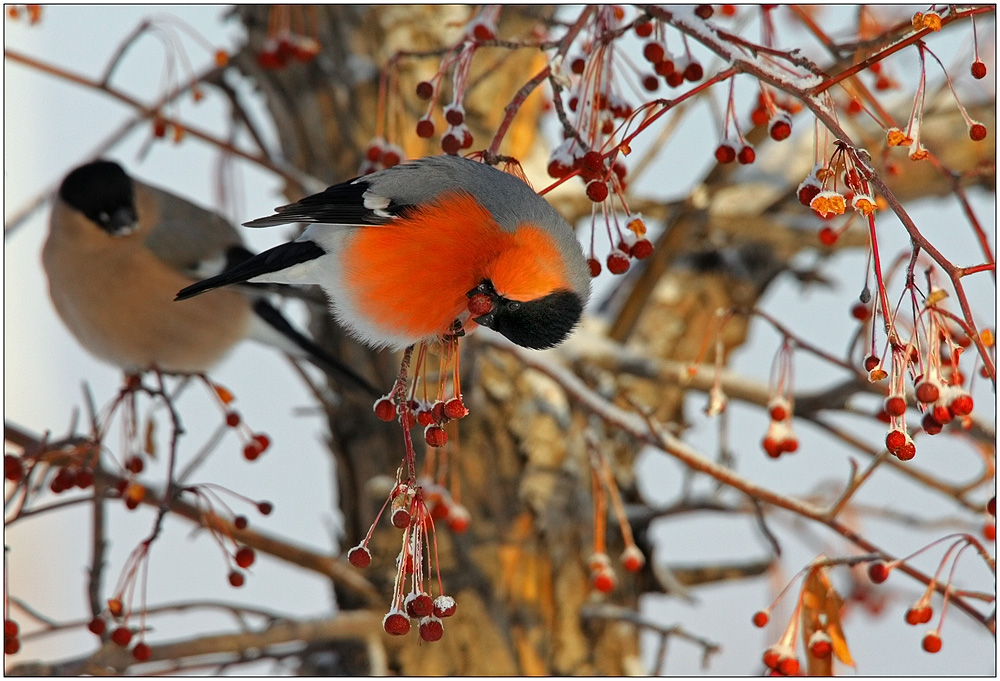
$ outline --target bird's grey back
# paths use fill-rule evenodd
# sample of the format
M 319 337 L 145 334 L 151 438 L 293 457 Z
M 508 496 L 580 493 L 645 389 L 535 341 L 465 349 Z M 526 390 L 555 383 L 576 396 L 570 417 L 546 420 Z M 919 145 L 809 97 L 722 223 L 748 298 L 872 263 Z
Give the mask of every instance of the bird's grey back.
M 230 247 L 242 244 L 242 239 L 234 227 L 222 217 L 165 190 L 147 185 L 141 186 L 156 199 L 160 213 L 160 219 L 146 238 L 146 245 L 160 260 L 175 269 L 183 271 L 196 271 L 201 262 L 224 257 Z

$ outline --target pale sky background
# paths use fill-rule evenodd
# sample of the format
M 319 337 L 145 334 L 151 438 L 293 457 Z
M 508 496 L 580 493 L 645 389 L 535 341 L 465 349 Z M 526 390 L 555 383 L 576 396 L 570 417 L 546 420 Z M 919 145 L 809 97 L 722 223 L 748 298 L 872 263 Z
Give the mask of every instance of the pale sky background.
M 250 497 L 275 502 L 275 512 L 266 519 L 247 513 L 257 528 L 323 551 L 334 547 L 337 520 L 321 419 L 297 412 L 312 401 L 282 356 L 257 344 L 242 343 L 212 375 L 235 393 L 245 421 L 272 437 L 272 448 L 255 464 L 245 462 L 237 438 L 229 434 L 194 479 L 220 482 Z M 120 387 L 120 372 L 92 359 L 64 329 L 52 309 L 39 259 L 48 215 L 46 207 L 4 243 L 4 417 L 33 430 L 64 434 L 83 404 L 80 385 L 86 381 L 100 406 Z M 5 217 L 60 178 L 133 113 L 107 97 L 6 62 L 4 111 Z M 149 570 L 149 604 L 216 598 L 267 607 L 290 616 L 328 616 L 332 602 L 327 581 L 260 554 L 243 589 L 233 590 L 226 581 L 227 568 L 211 537 L 169 517 L 163 535 L 154 545 Z M 994 641 L 983 628 L 951 608 L 943 632 L 944 649 L 935 656 L 922 652 L 919 642 L 927 628 L 903 625 L 903 612 L 921 591 L 914 580 L 895 574 L 878 590 L 891 598 L 878 620 L 856 609 L 845 620 L 847 638 L 861 675 L 995 674 Z M 8 531 L 10 591 L 55 620 L 83 618 L 86 613 L 85 570 L 90 558 L 89 510 L 84 506 L 20 522 Z M 751 627 L 750 616 L 774 598 L 773 584 L 764 578 L 697 589 L 694 603 L 653 595 L 643 602 L 643 614 L 662 624 L 682 623 L 688 631 L 722 644 L 707 672 L 725 676 L 760 673 L 760 655 L 780 634 L 790 610 L 780 607 L 765 631 Z M 150 7 L 46 7 L 40 26 L 5 20 L 5 46 L 96 78 L 121 38 L 151 13 Z M 848 474 L 847 452 L 806 425 L 795 425 L 802 444 L 797 454 L 771 462 L 758 447 L 768 422 L 761 410 L 730 403 L 730 439 L 741 474 L 779 491 L 806 494 L 826 483 L 841 484 Z M 864 254 L 852 253 L 834 257 L 822 269 L 837 286 L 804 291 L 784 278 L 769 294 L 763 306 L 805 337 L 838 353 L 855 330 L 847 312 L 863 281 Z M 141 160 L 137 154 L 149 138 L 149 126 L 140 126 L 109 154 L 145 181 L 163 186 L 204 206 L 220 209 L 216 150 L 189 138 L 179 145 L 157 140 Z M 658 560 L 686 566 L 711 561 L 739 562 L 767 552 L 752 519 L 703 514 L 657 524 Z M 710 164 L 716 135 L 708 107 L 703 104 L 665 150 L 660 165 L 647 174 L 647 193 L 672 199 L 683 195 Z M 927 519 L 961 518 L 960 530 L 976 532 L 984 519 L 958 515 L 950 504 L 882 469 L 857 500 Z M 963 265 L 982 261 L 953 231 L 967 229 L 952 199 L 912 203 L 912 215 L 931 238 Z M 149 35 L 136 44 L 118 70 L 115 85 L 149 103 L 159 94 L 164 49 Z M 111 503 L 105 593 L 110 594 L 127 554 L 151 530 L 152 510 L 127 513 Z M 772 512 L 769 525 L 781 536 L 789 576 L 821 551 L 838 556 L 852 551 L 828 532 L 810 527 L 806 544 L 792 537 L 802 525 L 788 514 Z M 975 453 L 951 435 L 919 440 L 916 465 L 950 479 L 974 466 Z M 241 192 L 233 220 L 242 222 L 265 214 L 282 202 L 277 178 L 240 162 Z M 23 642 L 22 652 L 6 662 L 69 658 L 93 650 L 96 638 L 81 629 Z M 187 434 L 181 450 L 190 457 L 222 417 L 197 385 L 180 401 Z M 213 613 L 151 619 L 150 643 L 232 629 L 231 618 Z M 222 22 L 224 7 L 186 6 L 168 10 L 192 24 L 213 46 L 234 47 L 241 38 L 237 22 Z M 673 501 L 682 481 L 681 468 L 661 454 L 648 452 L 639 465 L 643 491 L 660 502 Z M 765 381 L 780 338 L 767 327 L 758 324 L 731 368 Z M 882 519 L 864 522 L 865 535 L 896 555 L 906 555 L 945 531 L 928 534 Z M 210 88 L 201 104 L 182 100 L 179 117 L 223 134 L 227 108 Z M 690 398 L 688 442 L 711 456 L 717 445 L 717 422 L 703 417 L 704 395 Z M 702 674 L 699 648 L 674 639 L 665 669 L 671 675 Z M 994 326 L 995 294 L 988 274 L 966 279 L 983 326 Z M 799 388 L 826 386 L 839 375 L 801 353 L 796 356 L 796 380 Z M 972 35 L 962 27 L 929 42 L 945 64 L 957 63 Z M 958 570 L 960 585 L 986 590 L 994 583 L 986 568 L 966 551 Z M 893 216 L 879 222 L 883 253 L 894 253 L 906 246 L 905 235 Z M 973 189 L 969 195 L 983 224 L 995 225 L 994 195 Z M 260 249 L 280 241 L 286 231 L 241 230 L 251 247 Z M 880 442 L 885 431 L 866 421 L 841 419 L 872 444 Z M 196 72 L 211 62 L 212 53 L 182 37 Z M 980 380 L 975 395 L 980 414 L 996 413 L 992 391 Z M 904 74 L 913 57 L 911 49 L 891 60 L 895 73 Z M 980 22 L 980 46 L 993 44 L 992 18 Z M 933 573 L 941 549 L 914 561 L 922 569 Z M 147 468 L 146 480 L 159 487 L 163 463 Z M 736 88 L 744 103 L 753 96 L 748 78 Z M 834 583 L 847 586 L 846 573 L 834 570 Z M 32 630 L 29 618 L 18 616 L 23 632 Z M 807 134 L 813 126 L 796 123 L 796 134 Z M 967 88 L 972 79 L 960 74 L 959 86 Z M 278 671 L 262 664 L 254 672 Z M 935 598 L 935 624 L 941 599 Z

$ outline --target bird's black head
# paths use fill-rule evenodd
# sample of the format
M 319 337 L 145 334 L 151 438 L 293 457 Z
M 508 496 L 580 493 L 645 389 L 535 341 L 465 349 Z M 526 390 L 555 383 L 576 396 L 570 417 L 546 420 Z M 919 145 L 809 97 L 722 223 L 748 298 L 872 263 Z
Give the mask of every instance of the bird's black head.
M 98 226 L 113 236 L 128 234 L 134 230 L 138 219 L 134 198 L 132 180 L 118 164 L 110 161 L 98 160 L 76 168 L 65 177 L 59 189 L 59 197 L 70 206 L 79 211 Z
M 580 320 L 583 308 L 582 301 L 576 293 L 568 290 L 558 290 L 540 298 L 523 302 L 507 299 L 498 294 L 489 280 L 485 280 L 466 295 L 487 294 L 493 303 L 493 309 L 489 312 L 474 318 L 477 323 L 498 332 L 517 345 L 532 349 L 545 349 L 563 342 Z

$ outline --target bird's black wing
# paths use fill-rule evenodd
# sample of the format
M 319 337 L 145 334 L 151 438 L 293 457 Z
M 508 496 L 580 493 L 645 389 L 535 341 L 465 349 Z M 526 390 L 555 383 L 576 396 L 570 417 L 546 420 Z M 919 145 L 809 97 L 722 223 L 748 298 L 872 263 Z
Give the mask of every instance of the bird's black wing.
M 366 196 L 370 186 L 363 176 L 344 183 L 332 186 L 321 192 L 305 197 L 297 202 L 276 208 L 274 215 L 253 220 L 243 224 L 248 227 L 267 227 L 295 222 L 336 224 L 341 225 L 375 225 L 384 224 L 413 207 L 395 202 L 390 198 L 374 197 L 370 194 Z
M 282 270 L 298 264 L 310 261 L 326 254 L 324 250 L 312 241 L 293 241 L 275 247 L 243 260 L 223 273 L 196 283 L 181 290 L 174 300 L 183 300 L 216 288 L 232 284 L 243 283 L 255 277 Z M 236 254 L 236 260 L 240 255 Z

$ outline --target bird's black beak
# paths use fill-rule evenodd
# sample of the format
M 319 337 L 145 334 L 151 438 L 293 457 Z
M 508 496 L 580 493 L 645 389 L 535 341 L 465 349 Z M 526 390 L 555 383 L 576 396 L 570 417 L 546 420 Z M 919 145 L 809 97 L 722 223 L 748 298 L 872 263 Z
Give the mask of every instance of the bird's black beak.
M 130 207 L 122 207 L 115 210 L 107 217 L 107 231 L 114 236 L 122 236 L 127 235 L 135 231 L 138 219 L 135 210 Z
M 500 297 L 489 279 L 484 279 L 479 285 L 466 293 L 469 302 L 468 306 L 471 318 L 478 324 L 491 329 L 494 320 L 496 311 L 500 302 Z

